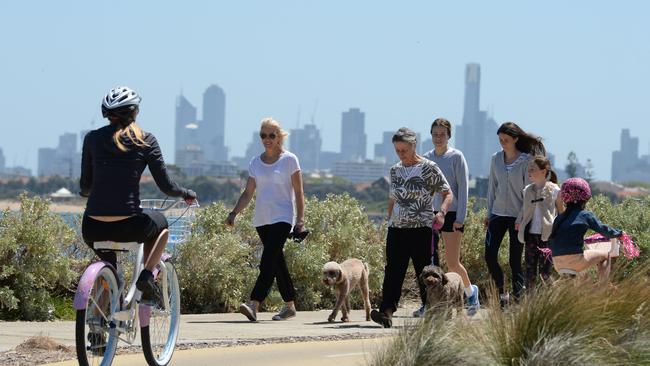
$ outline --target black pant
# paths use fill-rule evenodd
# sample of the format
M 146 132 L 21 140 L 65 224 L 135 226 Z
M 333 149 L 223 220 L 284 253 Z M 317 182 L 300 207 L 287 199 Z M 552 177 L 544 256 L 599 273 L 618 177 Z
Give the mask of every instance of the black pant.
M 251 299 L 256 301 L 261 302 L 267 297 L 273 283 L 274 278 L 276 279 L 279 291 L 282 297 L 285 302 L 294 301 L 295 297 L 295 290 L 288 269 L 283 252 L 283 248 L 292 226 L 289 223 L 282 222 L 278 223 L 256 227 L 259 236 L 263 244 L 263 251 L 260 264 L 260 272 L 251 294 Z
M 117 269 L 117 257 L 115 251 L 107 250 L 95 250 L 94 247 L 94 242 L 102 241 L 133 242 L 145 243 L 156 239 L 162 231 L 168 227 L 168 223 L 164 215 L 160 211 L 145 210 L 141 213 L 137 214 L 123 220 L 108 222 L 96 220 L 85 214 L 82 220 L 82 236 L 85 243 L 92 248 L 101 259 L 110 263 Z
M 522 260 L 523 244 L 518 241 L 515 226 L 516 218 L 502 216 L 492 215 L 489 220 L 488 229 L 485 241 L 485 259 L 490 273 L 497 287 L 500 294 L 505 293 L 503 272 L 498 262 L 498 254 L 501 243 L 507 230 L 509 234 L 509 262 L 512 272 L 512 277 L 513 295 L 518 298 L 524 285 L 524 278 L 522 268 Z
M 379 311 L 396 311 L 401 295 L 402 287 L 409 261 L 412 260 L 419 286 L 421 299 L 423 304 L 426 302 L 426 290 L 419 277 L 424 267 L 430 263 L 431 259 L 431 249 L 432 231 L 430 227 L 410 228 L 394 228 L 390 227 L 388 231 L 386 242 L 386 260 L 385 273 L 382 290 L 383 296 Z

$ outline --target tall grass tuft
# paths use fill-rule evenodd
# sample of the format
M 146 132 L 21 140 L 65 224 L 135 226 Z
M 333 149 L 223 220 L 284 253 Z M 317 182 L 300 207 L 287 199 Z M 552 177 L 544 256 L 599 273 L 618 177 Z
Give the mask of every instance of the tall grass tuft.
M 481 312 L 476 319 L 469 319 L 462 315 L 446 322 L 439 319 L 427 319 L 405 330 L 373 358 L 372 365 L 423 365 L 440 364 L 503 365 L 615 365 L 650 364 L 650 281 L 646 275 L 648 267 L 637 268 L 633 271 L 621 268 L 629 274 L 613 284 L 597 285 L 593 276 L 573 279 L 561 279 L 550 285 L 541 286 L 529 292 L 519 303 L 505 310 L 494 306 Z M 489 299 L 488 303 L 494 303 L 494 299 Z

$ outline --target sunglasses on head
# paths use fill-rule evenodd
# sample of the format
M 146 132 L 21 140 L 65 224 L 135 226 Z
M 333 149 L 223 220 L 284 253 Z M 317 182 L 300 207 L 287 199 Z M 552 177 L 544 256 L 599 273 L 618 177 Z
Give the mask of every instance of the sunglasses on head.
M 271 133 L 267 135 L 266 133 L 260 133 L 260 138 L 262 139 L 266 139 L 267 137 L 271 139 L 275 139 L 277 135 L 275 133 Z

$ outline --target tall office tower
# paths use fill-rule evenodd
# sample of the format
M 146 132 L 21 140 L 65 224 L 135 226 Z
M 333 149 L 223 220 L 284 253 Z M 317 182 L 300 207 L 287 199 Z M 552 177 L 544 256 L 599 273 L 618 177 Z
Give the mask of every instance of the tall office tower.
M 357 108 L 351 108 L 346 112 L 342 112 L 341 133 L 341 158 L 345 161 L 363 161 L 366 157 L 366 142 L 367 138 L 365 132 L 365 114 Z
M 624 182 L 631 179 L 628 179 L 630 171 L 634 169 L 639 163 L 639 141 L 638 137 L 631 137 L 629 129 L 622 129 L 620 140 L 621 145 L 620 150 L 612 152 L 612 159 L 611 180 L 617 182 Z
M 77 135 L 73 133 L 65 133 L 59 137 L 59 142 L 57 148 L 38 148 L 38 176 L 58 176 L 72 178 L 80 177 L 81 161 L 81 155 L 77 150 Z
M 302 128 L 292 129 L 289 138 L 289 143 L 291 151 L 298 157 L 302 170 L 307 172 L 321 169 L 320 164 L 320 157 L 322 142 L 319 130 L 315 124 L 307 124 Z
M 67 157 L 71 156 L 77 152 L 77 134 L 71 133 L 65 133 L 59 137 L 58 152 L 59 155 Z
M 465 97 L 462 124 L 456 128 L 456 147 L 461 150 L 464 154 L 468 163 L 470 175 L 474 177 L 481 176 L 488 176 L 491 157 L 499 148 L 496 133 L 498 127 L 495 120 L 489 116 L 487 112 L 481 111 L 479 107 L 480 97 L 480 78 L 481 76 L 480 65 L 475 63 L 466 64 L 465 77 Z
M 5 158 L 3 152 L 3 151 L 0 147 L 0 174 L 4 173 L 5 171 L 5 164 L 6 166 Z
M 197 112 L 195 107 L 181 94 L 176 101 L 175 135 L 175 163 L 179 165 L 179 156 L 183 155 L 182 151 L 186 149 L 187 146 L 192 144 L 189 141 L 190 136 L 189 135 L 190 130 L 185 127 L 188 125 L 197 123 Z
M 199 125 L 202 139 L 202 147 L 205 152 L 206 161 L 211 162 L 224 162 L 228 160 L 228 153 L 225 144 L 225 92 L 218 86 L 213 84 L 208 87 L 203 95 L 203 118 Z
M 392 131 L 384 131 L 382 135 L 382 142 L 375 144 L 374 149 L 374 159 L 377 161 L 382 161 L 386 163 L 396 162 L 398 159 L 395 152 L 394 146 L 392 142 L 392 138 L 395 132 Z

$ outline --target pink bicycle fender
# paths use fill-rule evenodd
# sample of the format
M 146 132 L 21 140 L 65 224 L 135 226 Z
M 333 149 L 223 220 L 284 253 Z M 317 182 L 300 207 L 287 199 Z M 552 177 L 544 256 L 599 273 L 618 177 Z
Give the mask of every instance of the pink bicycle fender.
M 85 309 L 89 295 L 98 273 L 104 266 L 113 267 L 110 263 L 102 261 L 98 261 L 100 262 L 95 262 L 88 266 L 84 272 L 79 282 L 74 299 L 73 304 L 74 309 L 79 310 Z
M 139 319 L 140 327 L 145 327 L 149 326 L 152 309 L 152 307 L 148 305 L 142 305 L 142 304 L 138 306 L 138 315 Z

